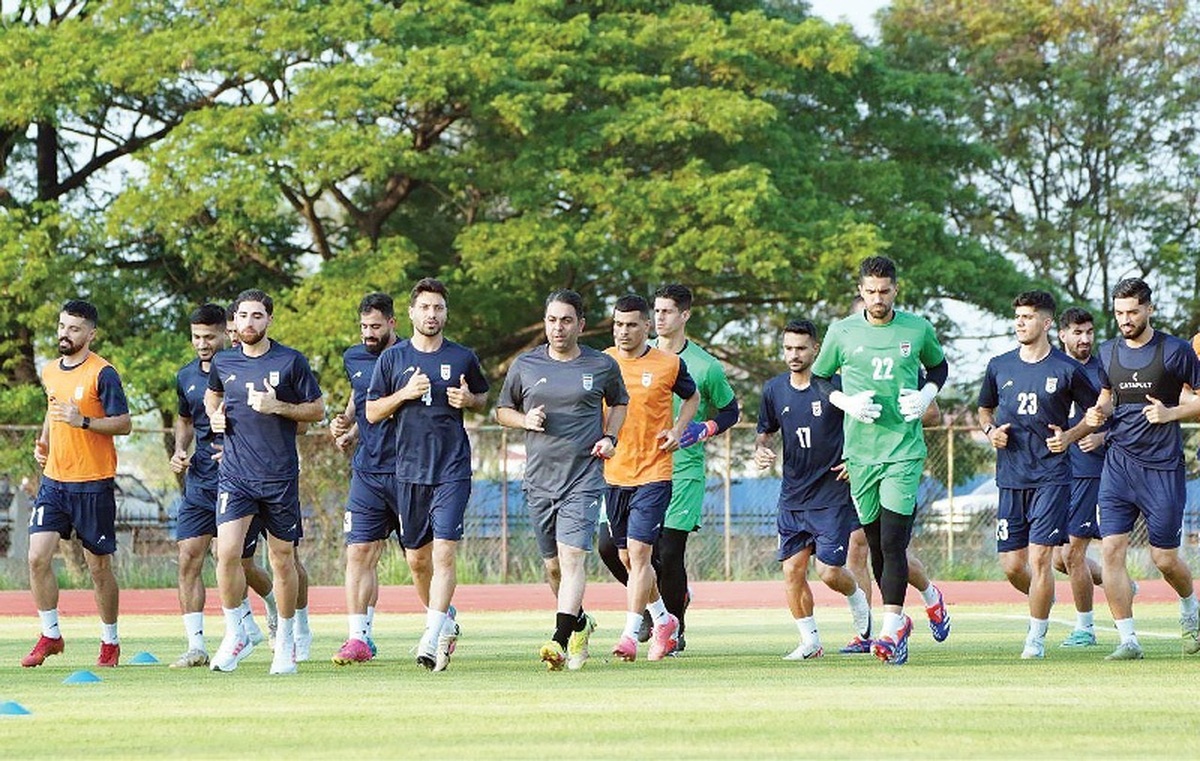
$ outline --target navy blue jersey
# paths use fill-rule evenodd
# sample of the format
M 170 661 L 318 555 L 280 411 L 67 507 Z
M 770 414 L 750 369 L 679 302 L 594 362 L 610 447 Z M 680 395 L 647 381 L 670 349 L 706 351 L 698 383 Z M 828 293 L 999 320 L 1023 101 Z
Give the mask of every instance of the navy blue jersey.
M 1105 452 L 1105 447 L 1087 453 L 1081 450 L 1077 441 L 1069 450 L 1073 478 L 1099 478 L 1103 467 Z M 1090 382 L 1098 389 L 1100 388 L 1100 362 L 1096 356 L 1092 354 L 1082 366 Z M 1081 422 L 1088 408 L 1073 405 L 1068 420 L 1069 426 L 1073 427 Z M 1099 430 L 1106 431 L 1109 427 L 1107 423 Z
M 375 424 L 369 423 L 366 417 L 366 405 L 368 390 L 380 355 L 372 353 L 362 343 L 347 349 L 343 356 L 343 365 L 352 388 L 356 422 L 358 427 L 358 443 L 352 463 L 353 469 L 366 473 L 389 474 L 394 472 L 396 465 L 395 419 L 390 417 Z
M 1045 440 L 1053 434 L 1049 425 L 1057 425 L 1065 431 L 1069 428 L 1068 418 L 1072 405 L 1085 410 L 1095 404 L 1098 393 L 1081 365 L 1053 346 L 1047 356 L 1033 363 L 1022 360 L 1018 348 L 989 360 L 979 398 L 979 407 L 994 409 L 996 425 L 1010 424 L 1006 448 L 997 450 L 997 486 L 1014 489 L 1070 483 L 1072 474 L 1069 456 L 1065 453 L 1054 454 L 1049 451 Z
M 1099 351 L 1101 387 L 1112 390 L 1114 410 L 1107 441 L 1110 452 L 1131 460 L 1142 467 L 1161 470 L 1175 469 L 1183 463 L 1181 428 L 1179 423 L 1153 424 L 1146 420 L 1141 410 L 1148 404 L 1147 396 L 1152 396 L 1168 407 L 1177 407 L 1181 388 L 1185 384 L 1197 389 L 1200 385 L 1200 362 L 1189 344 L 1179 338 L 1157 331 L 1151 340 L 1141 348 L 1130 348 L 1123 338 L 1110 339 L 1101 345 Z
M 464 376 L 471 393 L 487 393 L 489 386 L 474 351 L 445 339 L 437 351 L 429 353 L 417 350 L 407 338 L 384 351 L 377 362 L 367 394 L 367 400 L 375 400 L 389 395 L 404 387 L 418 368 L 430 378 L 431 388 L 423 398 L 404 402 L 394 414 L 396 447 L 395 472 L 398 480 L 407 483 L 432 485 L 471 478 L 471 453 L 469 440 L 463 424 L 463 411 L 449 406 L 447 388 L 460 386 L 460 377 Z
M 850 504 L 849 483 L 837 479 L 832 469 L 843 461 L 843 413 L 818 392 L 813 385 L 801 391 L 791 384 L 790 371 L 770 379 L 764 386 L 757 425 L 757 433 L 768 434 L 783 430 L 783 478 L 779 504 L 781 509 L 796 510 L 823 508 Z M 836 377 L 830 381 L 840 389 L 840 379 Z
M 215 452 L 214 444 L 220 445 L 222 437 L 212 432 L 204 401 L 204 396 L 209 384 L 209 373 L 203 371 L 199 357 L 179 370 L 176 377 L 177 415 L 190 420 L 193 426 L 195 447 L 186 476 L 188 487 L 216 490 L 218 478 L 218 463 L 212 459 Z
M 280 401 L 295 404 L 310 402 L 320 398 L 323 393 L 305 357 L 295 350 L 271 339 L 270 349 L 261 357 L 248 357 L 238 348 L 224 350 L 214 355 L 208 381 L 210 389 L 224 394 L 226 426 L 223 456 L 220 465 L 220 474 L 253 482 L 289 480 L 298 477 L 299 463 L 296 445 L 297 422 L 280 415 L 259 413 L 247 405 L 249 390 L 264 392 L 267 383 L 273 386 Z

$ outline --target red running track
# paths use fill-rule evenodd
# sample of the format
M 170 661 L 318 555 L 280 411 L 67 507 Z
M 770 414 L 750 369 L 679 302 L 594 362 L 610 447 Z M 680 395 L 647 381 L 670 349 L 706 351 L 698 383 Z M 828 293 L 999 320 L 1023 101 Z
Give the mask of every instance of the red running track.
M 551 609 L 555 603 L 546 584 L 492 584 L 488 585 L 459 585 L 454 597 L 456 608 L 474 611 L 543 611 Z M 692 584 L 693 604 L 697 609 L 784 608 L 785 602 L 782 580 L 741 582 L 696 582 Z M 937 582 L 948 605 L 1020 604 L 1026 599 L 1005 581 Z M 156 589 L 152 590 L 122 590 L 120 612 L 129 615 L 154 615 L 179 613 L 176 589 Z M 588 584 L 585 600 L 586 607 L 596 610 L 624 610 L 624 587 L 614 582 Z M 419 613 L 424 611 L 410 587 L 390 586 L 381 589 L 378 610 L 387 613 Z M 344 613 L 345 609 L 344 591 L 339 587 L 313 587 L 309 594 L 309 609 L 312 614 Z M 60 596 L 59 612 L 64 616 L 95 615 L 91 590 L 64 590 Z M 36 616 L 36 608 L 28 591 L 0 591 L 0 616 Z M 1178 597 L 1163 580 L 1139 582 L 1138 602 L 1174 602 Z M 844 598 L 817 582 L 812 582 L 816 605 L 840 604 Z M 220 612 L 216 590 L 208 590 L 206 611 L 215 614 Z M 1068 582 L 1058 582 L 1056 598 L 1069 604 L 1071 594 Z M 920 598 L 910 589 L 907 604 L 912 607 L 920 606 Z M 1103 589 L 1096 588 L 1096 606 L 1104 606 Z

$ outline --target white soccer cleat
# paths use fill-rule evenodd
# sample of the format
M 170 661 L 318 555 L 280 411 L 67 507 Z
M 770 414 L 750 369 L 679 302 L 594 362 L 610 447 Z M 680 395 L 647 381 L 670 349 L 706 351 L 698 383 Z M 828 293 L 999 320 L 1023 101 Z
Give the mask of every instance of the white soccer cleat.
M 790 661 L 814 660 L 823 657 L 824 654 L 822 646 L 818 644 L 808 645 L 801 643 L 798 647 L 788 654 L 783 656 L 783 660 Z
M 309 660 L 310 656 L 311 647 L 313 640 L 313 635 L 311 631 L 303 635 L 298 633 L 294 634 L 294 647 L 295 653 L 294 660 L 297 662 L 303 662 Z
M 1045 655 L 1044 641 L 1027 641 L 1021 654 L 1020 658 L 1029 660 L 1044 659 Z
M 290 648 L 285 645 L 281 648 L 275 651 L 269 673 L 273 675 L 288 674 L 293 674 L 297 673 L 296 657 L 296 648 L 294 642 Z
M 230 672 L 236 669 L 239 663 L 251 654 L 254 649 L 254 644 L 249 638 L 239 633 L 227 633 L 224 638 L 218 650 L 209 663 L 212 671 Z

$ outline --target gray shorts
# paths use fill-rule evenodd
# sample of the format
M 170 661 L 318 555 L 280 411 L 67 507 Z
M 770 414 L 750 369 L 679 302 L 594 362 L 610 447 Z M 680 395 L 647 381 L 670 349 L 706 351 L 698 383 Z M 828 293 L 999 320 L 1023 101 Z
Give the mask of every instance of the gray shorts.
M 573 492 L 558 498 L 527 496 L 527 502 L 533 522 L 539 550 L 543 558 L 557 557 L 557 544 L 561 543 L 587 551 L 591 551 L 597 524 L 603 490 Z

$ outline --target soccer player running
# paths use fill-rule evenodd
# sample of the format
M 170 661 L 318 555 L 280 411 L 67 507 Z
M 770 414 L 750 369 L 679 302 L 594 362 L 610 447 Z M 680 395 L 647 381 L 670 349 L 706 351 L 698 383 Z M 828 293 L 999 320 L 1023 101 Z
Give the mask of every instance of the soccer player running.
M 1088 410 L 1084 420 L 1095 429 L 1112 419 L 1098 496 L 1105 593 L 1121 642 L 1107 660 L 1137 660 L 1143 657 L 1133 618 L 1133 592 L 1126 564 L 1130 533 L 1139 512 L 1145 518 L 1153 562 L 1179 596 L 1184 654 L 1200 653 L 1200 620 L 1191 571 L 1179 556 L 1185 495 L 1185 478 L 1180 421 L 1200 415 L 1200 397 L 1193 392 L 1200 386 L 1200 361 L 1186 341 L 1154 329 L 1149 324 L 1154 311 L 1151 288 L 1139 277 L 1121 280 L 1113 289 L 1113 312 L 1121 335 L 1103 343 L 1099 350 L 1101 388 L 1097 404 Z
M 190 314 L 190 337 L 196 358 L 179 370 L 176 376 L 177 412 L 174 428 L 175 447 L 169 465 L 175 473 L 186 473 L 183 499 L 177 516 L 178 570 L 179 599 L 188 647 L 170 668 L 206 667 L 210 662 L 204 639 L 204 608 L 206 595 L 202 574 L 204 562 L 216 533 L 216 516 L 220 438 L 212 432 L 204 401 L 213 356 L 224 347 L 226 339 L 226 309 L 214 304 L 204 304 Z M 260 535 L 257 523 L 249 532 L 240 556 L 248 585 L 261 595 L 266 605 L 269 627 L 273 632 L 278 622 L 271 577 L 253 561 Z M 253 617 L 247 600 L 240 606 L 244 628 L 255 646 L 266 639 Z M 194 441 L 194 454 L 187 452 Z
M 658 579 L 651 562 L 654 545 L 659 538 L 672 493 L 673 452 L 678 448 L 681 436 L 694 419 L 701 398 L 682 358 L 648 346 L 652 310 L 645 299 L 636 295 L 625 295 L 617 300 L 613 314 L 614 346 L 605 352 L 617 360 L 628 396 L 628 409 L 621 432 L 624 443 L 604 465 L 604 477 L 607 485 L 606 509 L 612 540 L 628 573 L 626 625 L 611 653 L 621 661 L 636 661 L 639 630 L 645 611 L 654 619 L 648 660 L 659 661 L 676 648 L 680 620 L 668 611 L 658 591 Z M 676 416 L 673 404 L 675 397 L 683 400 Z
M 1067 574 L 1076 611 L 1076 624 L 1071 634 L 1061 643 L 1061 647 L 1084 647 L 1097 645 L 1094 624 L 1094 587 L 1103 583 L 1099 564 L 1087 557 L 1087 550 L 1091 540 L 1100 538 L 1097 500 L 1104 459 L 1106 429 L 1086 434 L 1068 450 L 1072 473 L 1070 508 L 1067 526 L 1068 545 L 1055 548 L 1054 568 Z M 1094 342 L 1094 319 L 1090 313 L 1078 307 L 1072 307 L 1063 311 L 1059 318 L 1058 333 L 1064 353 L 1081 364 L 1090 382 L 1097 390 L 1100 386 L 1100 361 L 1091 353 Z M 1072 406 L 1068 426 L 1073 427 L 1081 421 L 1086 411 L 1085 407 Z
M 815 326 L 808 320 L 792 320 L 784 327 L 783 340 L 784 361 L 789 370 L 771 379 L 764 385 L 758 417 L 754 461 L 762 471 L 772 467 L 778 456 L 772 447 L 776 432 L 783 431 L 783 477 L 777 517 L 779 540 L 778 558 L 783 564 L 787 602 L 800 634 L 800 643 L 784 660 L 811 660 L 824 655 L 814 615 L 813 597 L 807 581 L 808 561 L 815 554 L 818 573 L 825 585 L 847 597 L 856 632 L 870 632 L 871 621 L 869 600 L 845 565 L 850 534 L 858 525 L 842 463 L 844 414 L 830 403 L 812 383 L 812 365 L 820 347 Z M 835 388 L 840 385 L 837 379 L 830 379 Z
M 1054 595 L 1053 550 L 1065 542 L 1070 508 L 1072 473 L 1068 448 L 1091 430 L 1083 421 L 1071 427 L 1068 421 L 1072 409 L 1090 409 L 1098 394 L 1081 365 L 1050 345 L 1049 335 L 1054 323 L 1056 307 L 1053 297 L 1045 291 L 1027 291 L 1013 299 L 1015 333 L 1020 347 L 990 359 L 979 395 L 978 421 L 997 454 L 996 479 L 999 491 L 996 537 L 1002 567 L 1012 586 L 1029 597 L 1030 623 L 1021 658 L 1038 659 L 1045 657 L 1045 639 Z
M 932 325 L 925 319 L 893 308 L 897 293 L 896 265 L 887 257 L 869 257 L 859 267 L 859 290 L 867 309 L 832 324 L 813 368 L 814 381 L 845 414 L 845 454 L 853 499 L 868 540 L 872 563 L 879 582 L 885 612 L 881 636 L 872 642 L 873 653 L 886 664 L 903 665 L 907 660 L 912 621 L 902 610 L 908 579 L 907 549 L 911 537 L 917 492 L 923 470 L 926 448 L 920 421 L 948 376 L 948 366 Z M 841 371 L 843 391 L 835 390 L 827 379 Z M 928 379 L 920 389 L 916 388 L 922 366 Z
M 217 524 L 217 576 L 225 622 L 225 635 L 209 667 L 215 671 L 232 671 L 255 648 L 243 626 L 240 606 L 245 596 L 246 578 L 239 557 L 255 517 L 260 518 L 267 531 L 268 553 L 275 584 L 279 621 L 270 674 L 295 674 L 298 651 L 295 630 L 299 583 L 295 550 L 303 533 L 299 491 L 299 462 L 296 441 L 298 423 L 321 421 L 325 412 L 321 389 L 303 354 L 267 337 L 273 318 L 273 299 L 260 289 L 242 291 L 234 301 L 235 323 L 240 341 L 238 348 L 219 352 L 212 359 L 205 402 L 213 432 L 224 434 L 224 447 L 218 473 Z
M 20 661 L 23 667 L 38 667 L 49 656 L 63 653 L 64 645 L 58 622 L 59 587 L 51 564 L 60 538 L 69 539 L 73 533 L 80 539 L 93 583 L 95 600 L 101 621 L 101 644 L 96 666 L 117 667 L 120 654 L 118 627 L 119 590 L 110 559 L 116 550 L 115 497 L 116 452 L 113 437 L 130 433 L 132 422 L 119 374 L 107 361 L 89 349 L 96 336 L 97 308 L 84 300 L 69 300 L 60 310 L 57 328 L 58 361 L 46 363 L 41 377 L 48 401 L 47 412 L 33 454 L 43 473 L 30 517 L 28 558 L 31 590 L 41 623 L 41 635 L 31 652 Z
M 351 480 L 343 524 L 347 552 L 345 583 L 348 618 L 348 637 L 331 661 L 338 665 L 369 661 L 376 656 L 372 635 L 374 608 L 378 598 L 377 567 L 387 538 L 392 532 L 401 533 L 396 506 L 396 456 L 395 421 L 391 416 L 373 425 L 366 418 L 366 399 L 378 357 L 396 343 L 394 301 L 390 295 L 376 292 L 365 295 L 358 306 L 361 342 L 345 351 L 343 365 L 352 393 L 344 412 L 334 417 L 329 429 L 340 451 L 355 446 L 351 469 Z
M 413 336 L 384 351 L 376 363 L 366 397 L 366 420 L 373 425 L 394 417 L 396 509 L 401 529 L 400 537 L 418 596 L 427 609 L 426 627 L 417 649 L 417 663 L 435 672 L 446 669 L 460 630 L 451 616 L 451 604 L 456 585 L 456 551 L 463 534 L 463 519 L 471 489 L 471 448 L 463 420 L 464 409 L 480 410 L 486 406 L 489 384 L 473 351 L 443 337 L 448 311 L 448 291 L 437 279 L 423 278 L 411 290 L 408 314 L 413 327 Z
M 601 500 L 606 489 L 601 463 L 615 455 L 618 436 L 627 413 L 628 397 L 616 359 L 578 342 L 585 325 L 584 305 L 579 293 L 566 289 L 553 291 L 545 302 L 544 327 L 548 342 L 520 355 L 509 368 L 496 406 L 496 420 L 503 426 L 524 430 L 527 460 L 523 487 L 549 583 L 558 601 L 553 638 L 540 648 L 540 657 L 549 670 L 558 671 L 565 665 L 577 670 L 585 663 L 589 635 L 596 624 L 582 609 L 586 580 L 586 555 L 591 551 Z M 568 664 L 567 647 L 577 656 Z

